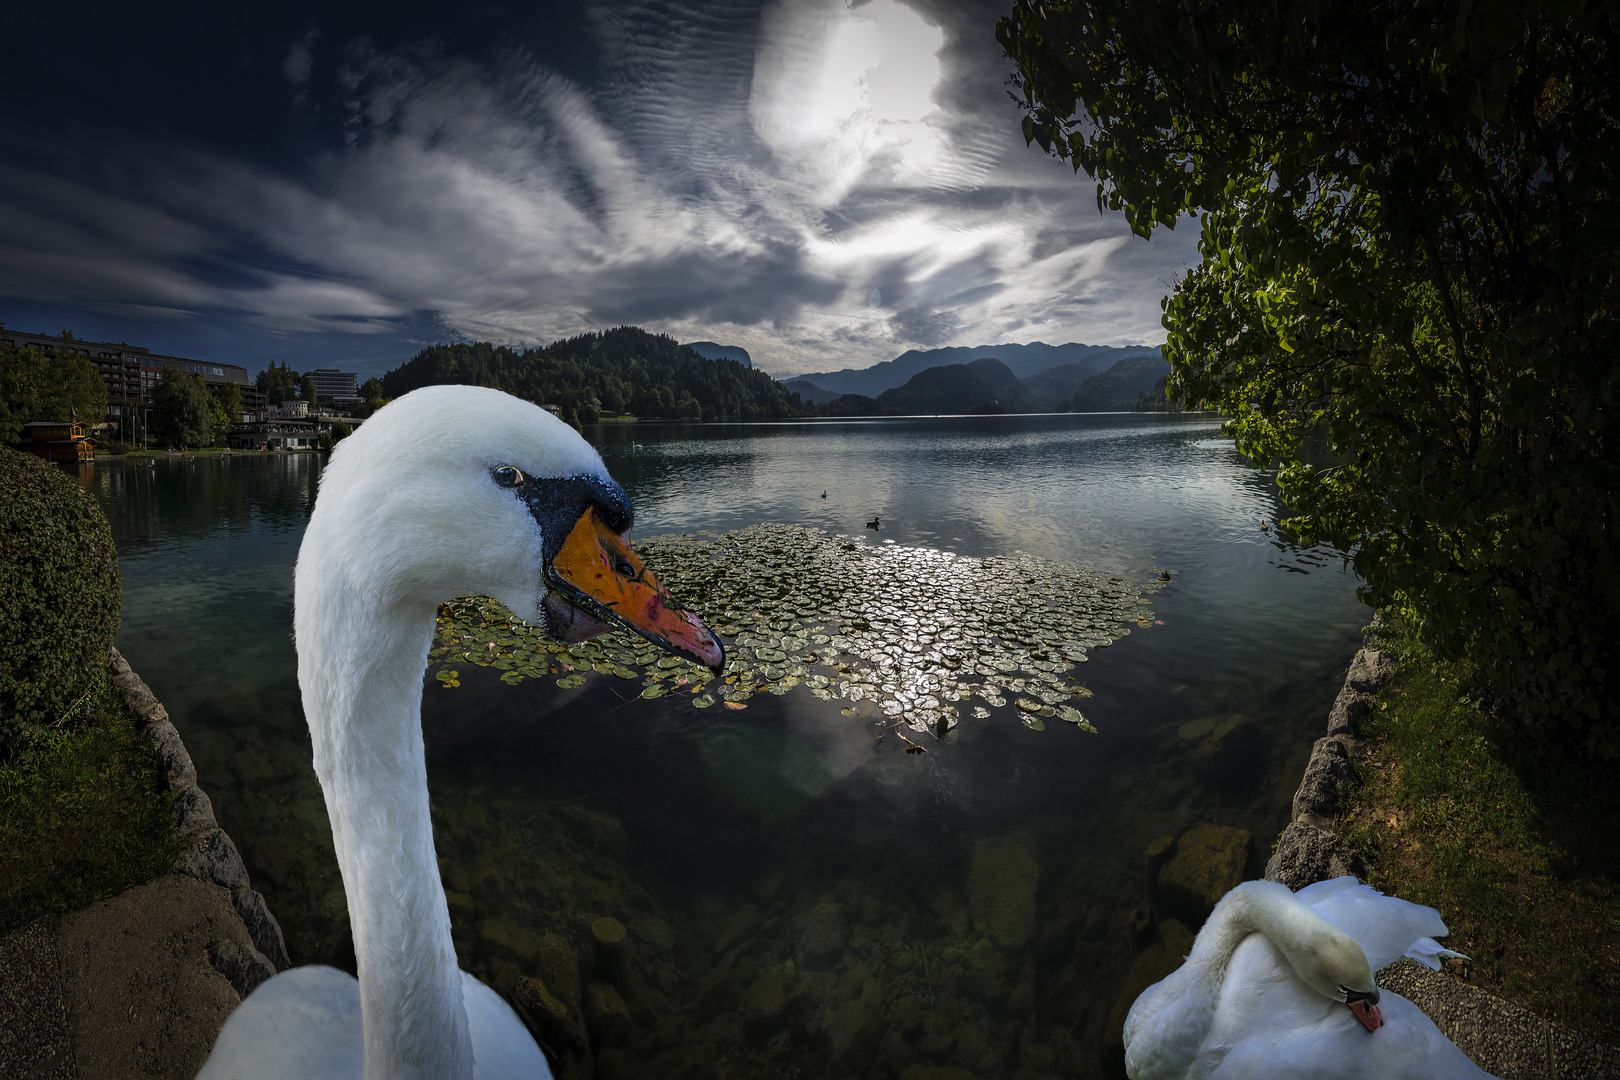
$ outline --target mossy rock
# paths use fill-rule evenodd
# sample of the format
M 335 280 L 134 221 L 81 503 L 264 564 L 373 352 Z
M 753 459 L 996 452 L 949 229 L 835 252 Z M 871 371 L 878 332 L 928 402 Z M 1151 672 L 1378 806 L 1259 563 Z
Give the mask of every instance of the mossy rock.
M 23 731 L 58 720 L 101 678 L 120 620 L 121 578 L 110 528 L 95 498 L 55 466 L 9 449 L 0 449 L 0 756 L 9 756 Z
M 1005 946 L 1021 945 L 1033 936 L 1036 923 L 1036 897 L 1040 868 L 1027 844 L 1020 838 L 1010 837 L 994 840 L 980 840 L 974 846 L 967 885 L 968 904 L 975 932 L 984 935 Z
M 807 917 L 800 943 L 799 965 L 806 970 L 815 971 L 831 970 L 842 956 L 849 937 L 849 929 L 846 909 L 840 904 L 829 902 L 818 905 Z
M 1206 718 L 1183 725 L 1178 732 L 1185 751 L 1187 764 L 1194 773 L 1209 782 L 1225 785 L 1242 782 L 1250 778 L 1264 762 L 1267 750 L 1263 731 L 1254 721 L 1240 713 Z
M 1219 899 L 1246 878 L 1251 859 L 1251 836 L 1246 830 L 1206 823 L 1192 827 L 1177 840 L 1174 854 L 1160 869 L 1157 882 L 1158 894 L 1166 910 L 1186 920 L 1189 925 L 1200 926 Z
M 1183 924 L 1173 918 L 1158 922 L 1155 933 L 1135 959 L 1125 981 L 1124 987 L 1114 1004 L 1103 1032 L 1101 1051 L 1107 1074 L 1124 1075 L 1123 1025 L 1130 1009 L 1141 993 L 1178 969 L 1193 946 L 1194 936 Z

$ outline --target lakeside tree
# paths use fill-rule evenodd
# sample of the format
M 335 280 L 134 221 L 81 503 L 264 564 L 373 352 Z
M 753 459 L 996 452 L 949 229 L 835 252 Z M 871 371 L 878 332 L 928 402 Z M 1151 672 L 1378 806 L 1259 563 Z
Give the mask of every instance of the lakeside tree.
M 153 390 L 151 425 L 153 436 L 171 446 L 204 446 L 214 442 L 217 417 L 223 417 L 223 410 L 199 377 L 182 371 L 177 363 L 167 363 Z
M 105 385 L 90 360 L 78 348 L 70 331 L 63 331 L 60 342 L 46 350 L 13 347 L 6 341 L 0 341 L 0 443 L 15 444 L 21 440 L 24 424 L 34 421 L 66 421 L 74 414 L 87 423 L 99 423 L 107 411 Z
M 318 391 L 312 373 L 306 373 L 302 378 L 297 396 L 308 403 L 312 412 L 318 404 Z
M 273 363 L 256 376 L 255 384 L 258 389 L 265 393 L 268 404 L 277 405 L 297 397 L 297 376 L 284 361 L 280 366 Z
M 1367 603 L 1400 606 L 1439 655 L 1472 657 L 1502 696 L 1501 707 L 1535 727 L 1585 726 L 1586 741 L 1611 755 L 1617 749 L 1612 674 L 1620 660 L 1617 449 L 1610 424 L 1619 374 L 1615 191 L 1620 164 L 1620 33 L 1607 9 L 1570 2 L 1244 0 L 1192 7 L 1175 0 L 1018 1 L 996 34 L 1016 66 L 1027 138 L 1096 180 L 1098 206 L 1121 211 L 1139 236 L 1198 217 L 1201 258 L 1164 302 L 1173 398 L 1207 400 L 1228 414 L 1237 445 L 1256 464 L 1280 462 L 1279 481 L 1301 538 L 1351 552 Z M 1298 460 L 1303 435 L 1323 427 L 1342 465 L 1316 470 Z
M 227 418 L 227 423 L 235 423 L 240 421 L 242 410 L 242 399 L 240 387 L 233 382 L 228 381 L 210 388 Z

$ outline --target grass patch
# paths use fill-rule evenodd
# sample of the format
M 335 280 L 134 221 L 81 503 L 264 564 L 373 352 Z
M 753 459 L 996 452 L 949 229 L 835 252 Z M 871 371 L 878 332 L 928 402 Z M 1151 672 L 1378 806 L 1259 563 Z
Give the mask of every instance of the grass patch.
M 1379 644 L 1400 656 L 1400 673 L 1380 694 L 1379 706 L 1361 725 L 1371 753 L 1361 762 L 1336 828 L 1372 866 L 1371 883 L 1385 892 L 1437 908 L 1452 932 L 1444 943 L 1473 959 L 1446 965 L 1450 974 L 1612 1045 L 1620 1042 L 1620 814 L 1620 767 L 1594 760 L 1564 745 L 1539 741 L 1514 722 L 1498 719 L 1483 702 L 1482 680 L 1468 663 L 1440 663 L 1398 625 Z
M 171 795 L 161 777 L 157 758 L 148 737 L 104 671 L 73 719 L 26 737 L 12 760 L 0 762 L 0 936 L 42 915 L 61 915 L 114 895 L 167 871 L 184 845 L 171 831 Z

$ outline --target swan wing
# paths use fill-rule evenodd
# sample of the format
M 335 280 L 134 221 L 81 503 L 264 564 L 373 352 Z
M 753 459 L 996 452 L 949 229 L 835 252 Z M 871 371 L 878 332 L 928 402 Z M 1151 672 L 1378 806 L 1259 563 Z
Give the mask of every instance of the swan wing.
M 1303 888 L 1295 895 L 1319 915 L 1360 944 L 1374 972 L 1414 950 L 1422 954 L 1425 950 L 1424 941 L 1446 936 L 1447 928 L 1436 909 L 1385 895 L 1370 886 L 1358 884 L 1353 877 L 1345 877 Z
M 474 1073 L 477 1080 L 553 1080 L 553 1075 L 541 1050 L 513 1009 L 490 987 L 463 971 L 463 995 L 474 1053 Z
M 196 1080 L 360 1080 L 364 1073 L 358 981 L 346 973 L 326 966 L 301 966 L 280 973 L 259 986 L 230 1014 Z
M 1343 1004 L 1325 998 L 1299 979 L 1280 952 L 1261 934 L 1252 934 L 1234 951 L 1217 1005 L 1214 1019 L 1192 1075 L 1218 1080 L 1263 1077 L 1287 1077 L 1302 1080 L 1484 1080 L 1489 1077 L 1440 1032 L 1430 1019 L 1405 999 L 1385 989 L 1379 1002 L 1384 1026 L 1369 1034 Z

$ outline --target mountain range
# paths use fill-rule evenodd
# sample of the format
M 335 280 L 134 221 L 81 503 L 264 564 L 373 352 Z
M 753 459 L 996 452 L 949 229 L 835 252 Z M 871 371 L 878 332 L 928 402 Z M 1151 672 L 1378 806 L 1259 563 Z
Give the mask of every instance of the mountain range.
M 983 358 L 995 358 L 1021 380 L 1053 375 L 1056 381 L 1069 383 L 1065 392 L 1072 392 L 1084 379 L 1108 369 L 1119 360 L 1133 356 L 1163 356 L 1159 346 L 1136 346 L 1114 347 L 1069 343 L 1055 346 L 1040 342 L 1031 343 L 949 347 L 927 350 L 909 350 L 892 360 L 864 369 L 843 369 L 831 372 L 809 373 L 782 380 L 784 384 L 807 400 L 831 400 L 843 394 L 859 394 L 876 398 L 887 390 L 903 386 L 913 376 L 933 367 L 964 364 Z

